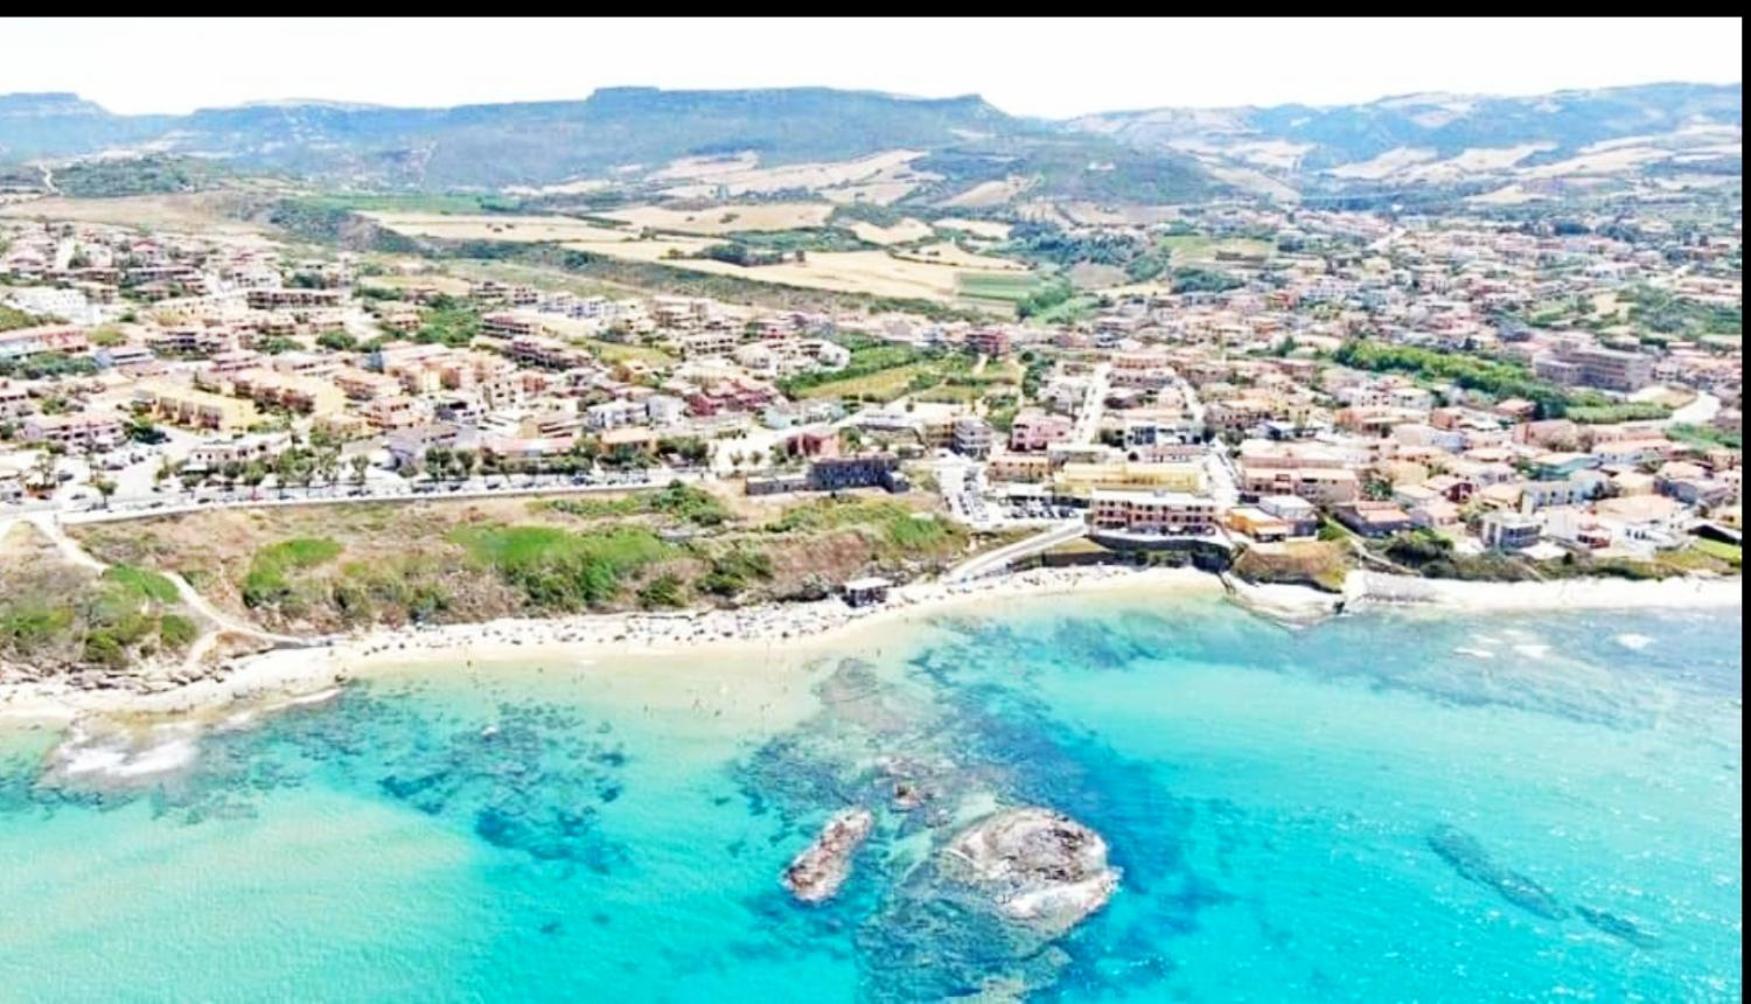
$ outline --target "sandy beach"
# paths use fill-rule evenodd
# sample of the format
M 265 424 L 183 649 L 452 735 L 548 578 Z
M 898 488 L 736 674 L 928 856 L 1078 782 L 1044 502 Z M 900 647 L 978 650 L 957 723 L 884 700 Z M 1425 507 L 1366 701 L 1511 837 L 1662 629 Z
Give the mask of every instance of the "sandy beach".
M 1354 572 L 1340 595 L 1295 585 L 1249 584 L 1189 569 L 1098 567 L 1042 569 L 954 583 L 924 582 L 895 587 L 886 603 L 854 609 L 839 599 L 728 610 L 591 615 L 382 630 L 226 660 L 200 679 L 182 684 L 159 678 L 143 689 L 84 690 L 50 682 L 19 684 L 0 689 L 0 720 L 68 722 L 87 714 L 152 716 L 209 713 L 243 701 L 266 705 L 329 691 L 350 679 L 384 670 L 435 664 L 454 666 L 584 655 L 629 660 L 703 656 L 797 655 L 829 645 L 848 652 L 885 625 L 960 612 L 989 613 L 1004 599 L 1069 593 L 1151 595 L 1226 592 L 1230 600 L 1276 622 L 1301 625 L 1374 606 L 1463 611 L 1736 607 L 1743 601 L 1740 579 L 1674 579 L 1655 582 L 1598 579 L 1535 583 L 1460 582 Z
M 1510 583 L 1419 578 L 1355 571 L 1345 581 L 1346 610 L 1372 605 L 1432 606 L 1463 611 L 1528 611 L 1638 609 L 1712 609 L 1742 606 L 1743 579 L 1675 578 L 1653 581 L 1598 578 Z
M 1224 588 L 1219 578 L 1189 569 L 1133 569 L 1109 566 L 1071 569 L 1044 569 L 956 583 L 915 583 L 894 588 L 886 603 L 854 609 L 837 597 L 809 603 L 763 605 L 734 610 L 601 614 L 382 630 L 226 660 L 203 678 L 179 686 L 156 680 L 155 689 L 78 689 L 50 682 L 13 685 L 0 690 L 0 719 L 69 721 L 84 715 L 173 715 L 215 710 L 237 702 L 264 702 L 327 690 L 350 679 L 385 668 L 434 663 L 453 665 L 541 659 L 563 654 L 635 660 L 690 655 L 729 657 L 765 654 L 780 646 L 793 655 L 831 644 L 836 650 L 856 645 L 858 636 L 893 622 L 963 612 L 989 612 L 996 600 L 1074 592 L 1216 593 Z

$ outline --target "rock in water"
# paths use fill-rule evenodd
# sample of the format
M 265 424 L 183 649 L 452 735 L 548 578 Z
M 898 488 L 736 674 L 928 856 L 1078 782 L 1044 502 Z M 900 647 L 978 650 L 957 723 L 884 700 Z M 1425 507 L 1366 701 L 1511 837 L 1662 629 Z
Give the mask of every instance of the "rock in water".
M 1465 879 L 1492 888 L 1507 901 L 1531 913 L 1552 920 L 1563 920 L 1569 913 L 1549 891 L 1530 878 L 1497 864 L 1473 837 L 1453 827 L 1443 825 L 1430 834 L 1427 840 L 1429 847 Z
M 1577 904 L 1576 911 L 1585 922 L 1602 932 L 1644 949 L 1655 949 L 1661 947 L 1662 939 L 1646 930 L 1635 921 L 1606 912 Z
M 944 875 L 981 893 L 1005 919 L 1022 924 L 1047 939 L 1059 936 L 1105 905 L 1117 887 L 1121 873 L 1107 864 L 1107 846 L 1100 834 L 1056 811 L 1030 807 L 1003 811 L 983 819 L 956 835 L 941 854 Z
M 873 829 L 874 815 L 868 810 L 858 806 L 840 812 L 830 819 L 814 842 L 795 857 L 783 873 L 782 882 L 795 898 L 804 903 L 820 903 L 834 896 L 850 874 L 852 857 Z

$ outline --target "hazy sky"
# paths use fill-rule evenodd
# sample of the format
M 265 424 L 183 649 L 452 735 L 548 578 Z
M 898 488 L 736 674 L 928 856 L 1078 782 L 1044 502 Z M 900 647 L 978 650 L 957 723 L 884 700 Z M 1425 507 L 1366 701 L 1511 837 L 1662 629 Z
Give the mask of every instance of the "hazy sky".
M 74 91 L 117 112 L 175 112 L 256 100 L 306 98 L 427 106 L 504 101 L 582 98 L 598 86 L 629 85 L 694 88 L 820 85 L 932 96 L 978 93 L 1013 114 L 1059 117 L 1095 111 L 1164 106 L 1355 102 L 1417 91 L 1517 94 L 1656 81 L 1738 82 L 1742 64 L 1742 19 L 1684 20 L 1141 20 L 1135 21 L 945 20 L 553 20 L 73 20 L 0 18 L 0 91 Z

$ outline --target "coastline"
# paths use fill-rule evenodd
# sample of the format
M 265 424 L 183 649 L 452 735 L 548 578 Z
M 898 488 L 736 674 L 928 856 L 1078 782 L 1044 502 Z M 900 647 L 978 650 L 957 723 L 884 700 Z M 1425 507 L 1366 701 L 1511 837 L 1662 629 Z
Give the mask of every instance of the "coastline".
M 769 653 L 778 645 L 795 654 L 830 644 L 841 647 L 856 640 L 849 636 L 898 621 L 938 616 L 996 600 L 1058 594 L 1130 591 L 1219 594 L 1223 586 L 1216 577 L 1189 569 L 1130 569 L 1114 565 L 1071 569 L 1042 569 L 959 583 L 926 582 L 895 587 L 884 604 L 854 609 L 836 597 L 808 603 L 771 604 L 732 610 L 587 614 L 553 618 L 514 618 L 478 623 L 376 630 L 302 647 L 287 647 L 230 659 L 203 678 L 163 690 L 81 689 L 49 682 L 0 686 L 0 724 L 9 719 L 66 724 L 86 715 L 193 715 L 248 701 L 273 701 L 327 691 L 353 678 L 391 667 L 403 668 L 426 663 L 470 664 L 582 655 L 632 660 L 690 655 L 733 656 Z
M 389 668 L 484 663 L 584 655 L 632 660 L 696 655 L 729 656 L 771 653 L 777 646 L 792 655 L 830 644 L 842 649 L 857 642 L 856 635 L 890 623 L 949 614 L 970 606 L 989 613 L 992 600 L 1069 594 L 1226 594 L 1228 600 L 1260 616 L 1290 626 L 1306 626 L 1339 613 L 1378 607 L 1458 612 L 1636 609 L 1722 609 L 1742 605 L 1742 580 L 1689 578 L 1648 581 L 1588 579 L 1522 583 L 1471 582 L 1352 572 L 1341 595 L 1295 585 L 1248 583 L 1187 568 L 1090 567 L 1034 570 L 954 583 L 924 582 L 895 587 L 885 604 L 853 609 L 838 598 L 728 610 L 574 615 L 368 631 L 363 634 L 228 659 L 196 681 L 153 689 L 80 689 L 47 681 L 0 686 L 0 720 L 65 725 L 85 716 L 198 716 L 250 701 L 273 707 L 328 693 L 352 679 Z
M 1345 581 L 1346 608 L 1370 606 L 1420 606 L 1472 612 L 1640 609 L 1718 609 L 1743 605 L 1743 578 L 1681 577 L 1650 581 L 1604 578 L 1569 579 L 1543 582 L 1499 582 L 1420 578 L 1355 570 Z

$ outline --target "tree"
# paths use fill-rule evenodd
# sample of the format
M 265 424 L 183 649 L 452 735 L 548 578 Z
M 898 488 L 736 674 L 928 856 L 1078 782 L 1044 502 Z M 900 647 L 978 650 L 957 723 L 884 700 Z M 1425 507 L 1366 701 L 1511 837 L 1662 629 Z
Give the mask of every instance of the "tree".
M 38 455 L 32 466 L 33 481 L 41 487 L 52 490 L 56 483 L 57 475 L 57 459 L 51 452 L 45 450 Z
M 315 466 L 322 480 L 331 487 L 338 482 L 339 454 L 337 450 L 331 449 L 324 449 L 316 455 Z
M 114 480 L 99 476 L 91 479 L 90 484 L 99 494 L 102 500 L 103 508 L 108 509 L 110 498 L 117 489 L 117 484 Z
M 473 475 L 479 464 L 479 460 L 475 451 L 468 449 L 458 449 L 453 451 L 451 459 L 451 465 L 457 480 L 466 480 Z
M 352 479 L 355 485 L 361 486 L 365 484 L 368 469 L 370 464 L 369 457 L 363 454 L 357 454 L 349 459 L 349 463 L 352 473 Z
M 358 348 L 358 340 L 351 334 L 343 330 L 331 330 L 317 336 L 316 342 L 319 346 L 336 351 L 352 351 Z

